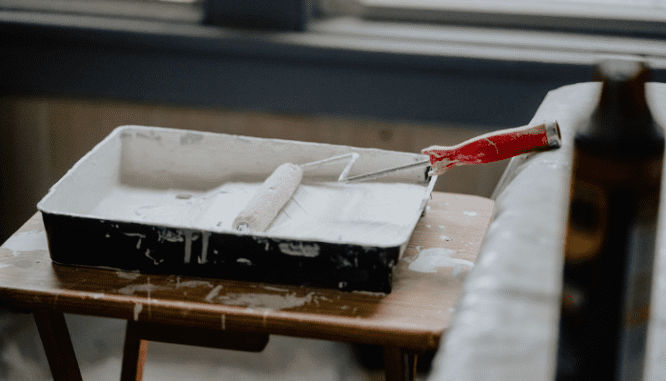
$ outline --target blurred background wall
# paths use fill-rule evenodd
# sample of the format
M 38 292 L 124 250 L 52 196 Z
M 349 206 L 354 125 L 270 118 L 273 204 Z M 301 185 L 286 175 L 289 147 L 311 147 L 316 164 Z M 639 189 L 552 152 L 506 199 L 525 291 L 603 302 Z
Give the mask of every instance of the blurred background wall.
M 63 176 L 70 167 L 116 127 L 130 124 L 187 129 L 270 138 L 275 138 L 414 152 L 433 144 L 454 145 L 483 132 L 483 128 L 454 124 L 432 124 L 324 117 L 199 108 L 147 105 L 114 101 L 86 100 L 69 98 L 20 97 L 5 97 L 0 100 L 2 155 L 1 194 L 2 200 L 2 235 L 6 237 L 36 211 L 35 205 L 53 183 Z M 501 162 L 487 165 L 453 169 L 438 181 L 437 190 L 489 196 L 507 163 Z
M 602 55 L 639 54 L 654 64 L 657 80 L 665 80 L 666 50 L 663 7 L 613 1 L 610 7 L 578 2 L 559 9 L 555 0 L 544 6 L 538 1 L 503 2 L 465 1 L 336 0 L 306 1 L 308 19 L 300 30 L 262 31 L 211 25 L 205 4 L 223 3 L 215 0 L 0 0 L 0 243 L 36 210 L 35 204 L 76 161 L 118 125 L 132 124 L 168 127 L 416 152 L 430 145 L 453 145 L 485 132 L 527 124 L 549 89 L 589 80 L 591 68 Z M 455 168 L 439 179 L 436 190 L 489 196 L 506 163 Z

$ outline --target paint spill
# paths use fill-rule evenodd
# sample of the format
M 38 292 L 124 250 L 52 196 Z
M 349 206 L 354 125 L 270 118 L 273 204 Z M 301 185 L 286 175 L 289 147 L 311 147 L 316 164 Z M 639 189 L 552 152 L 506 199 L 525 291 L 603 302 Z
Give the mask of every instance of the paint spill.
M 120 278 L 131 280 L 134 280 L 138 278 L 141 274 L 137 272 L 127 272 L 119 270 L 120 271 L 116 271 L 116 275 Z
M 227 305 L 244 306 L 248 308 L 266 308 L 272 310 L 277 310 L 288 309 L 302 306 L 313 302 L 315 296 L 313 291 L 303 296 L 299 296 L 293 292 L 285 295 L 249 293 L 238 294 L 236 293 L 230 293 L 216 299 L 223 301 L 223 303 Z
M 463 211 L 462 213 L 467 216 L 477 216 L 478 214 L 477 212 L 471 211 Z
M 467 260 L 450 257 L 457 252 L 455 250 L 443 248 L 430 248 L 419 252 L 416 260 L 411 263 L 408 268 L 413 271 L 425 273 L 436 273 L 438 267 L 452 267 L 452 276 L 456 276 L 466 270 L 468 270 L 474 267 L 474 263 Z
M 204 299 L 206 301 L 210 303 L 212 303 L 214 298 L 216 298 L 219 294 L 223 287 L 222 285 L 218 285 L 211 290 Z
M 139 284 L 129 285 L 122 288 L 118 290 L 118 293 L 125 295 L 133 295 L 138 292 L 144 292 L 148 293 L 148 298 L 150 298 L 150 293 L 157 290 L 165 290 L 169 287 L 150 284 L 149 282 L 145 284 Z
M 353 290 L 352 293 L 365 295 L 379 297 L 384 297 L 388 294 L 381 292 L 362 291 L 360 290 Z
M 212 288 L 215 286 L 210 282 L 208 281 L 194 280 L 180 282 L 179 278 L 178 276 L 177 285 L 177 289 L 184 287 L 195 288 L 195 287 L 204 286 Z
M 2 247 L 11 251 L 14 257 L 18 256 L 21 252 L 36 251 L 48 251 L 48 243 L 45 231 L 33 230 L 35 231 L 19 232 L 11 236 L 2 246 Z
M 262 286 L 264 289 L 272 291 L 283 292 L 288 292 L 289 290 L 290 289 L 276 287 L 270 286 Z

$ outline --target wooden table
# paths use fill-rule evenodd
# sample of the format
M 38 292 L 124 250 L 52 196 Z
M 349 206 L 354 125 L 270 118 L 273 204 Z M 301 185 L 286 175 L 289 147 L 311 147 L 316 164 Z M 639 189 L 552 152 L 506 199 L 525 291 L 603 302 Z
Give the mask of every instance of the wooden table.
M 43 224 L 39 212 L 31 218 L 0 248 L 0 304 L 33 312 L 54 380 L 80 380 L 81 376 L 64 318 L 63 313 L 119 318 L 128 320 L 121 380 L 140 380 L 148 340 L 260 352 L 267 343 L 270 334 L 378 345 L 384 346 L 385 370 L 388 380 L 413 379 L 417 354 L 438 349 L 442 334 L 449 326 L 452 313 L 461 292 L 464 276 L 454 275 L 452 267 L 437 267 L 436 272 L 419 272 L 429 268 L 416 261 L 420 251 L 432 248 L 443 248 L 456 251 L 451 257 L 475 261 L 493 209 L 493 201 L 482 197 L 434 192 L 425 215 L 419 222 L 406 251 L 395 270 L 393 291 L 389 295 L 360 292 L 353 292 L 168 275 L 147 275 L 120 271 L 55 265 L 50 260 Z M 425 265 L 434 263 L 432 258 Z

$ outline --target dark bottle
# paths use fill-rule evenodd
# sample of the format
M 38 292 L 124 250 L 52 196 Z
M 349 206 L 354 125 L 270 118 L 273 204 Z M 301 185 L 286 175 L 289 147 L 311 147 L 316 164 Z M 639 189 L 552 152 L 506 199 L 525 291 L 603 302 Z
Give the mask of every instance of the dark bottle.
M 661 129 L 655 124 L 646 101 L 645 84 L 649 76 L 648 67 L 637 61 L 609 60 L 596 67 L 595 77 L 603 83 L 600 98 L 587 126 L 575 136 L 572 180 L 563 272 L 563 286 L 558 345 L 557 380 L 642 380 L 646 349 L 658 209 L 664 147 L 664 140 Z

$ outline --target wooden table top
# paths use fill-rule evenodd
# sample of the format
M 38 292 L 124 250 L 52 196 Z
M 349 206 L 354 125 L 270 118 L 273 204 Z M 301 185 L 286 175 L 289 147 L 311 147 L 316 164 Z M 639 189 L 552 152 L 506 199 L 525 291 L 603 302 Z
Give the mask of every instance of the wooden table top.
M 475 261 L 493 210 L 493 201 L 482 197 L 434 192 L 425 215 L 419 222 L 404 254 L 394 272 L 393 290 L 389 295 L 361 292 L 344 292 L 335 290 L 168 275 L 141 274 L 121 271 L 58 265 L 51 262 L 41 215 L 37 213 L 0 247 L 0 304 L 35 310 L 48 310 L 70 313 L 239 331 L 247 331 L 301 337 L 391 346 L 420 350 L 437 349 L 443 331 L 448 328 L 453 310 L 461 293 L 466 271 L 456 275 L 451 267 L 433 267 L 447 261 L 446 255 L 452 252 L 452 258 Z M 433 248 L 450 249 L 424 251 Z

